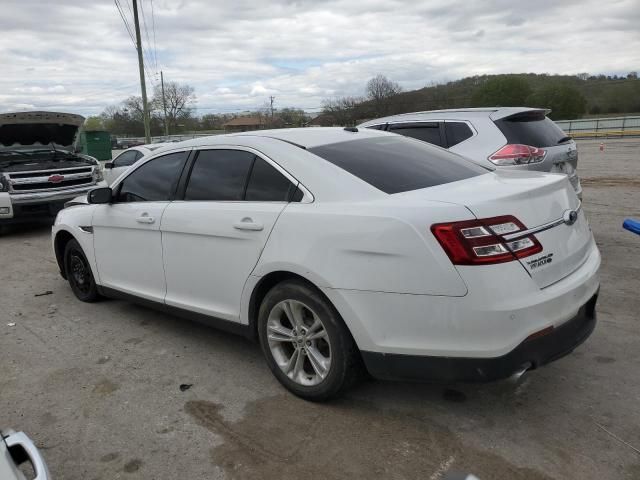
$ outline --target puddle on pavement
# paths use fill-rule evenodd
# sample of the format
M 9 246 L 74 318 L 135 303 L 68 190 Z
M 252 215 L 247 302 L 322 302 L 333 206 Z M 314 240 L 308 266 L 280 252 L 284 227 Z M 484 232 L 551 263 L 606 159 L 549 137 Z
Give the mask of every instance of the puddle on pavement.
M 531 469 L 516 467 L 497 455 L 484 451 L 474 449 L 462 444 L 456 435 L 436 423 L 420 420 L 393 412 L 379 410 L 369 404 L 344 401 L 327 404 L 307 403 L 288 394 L 256 401 L 248 405 L 245 416 L 237 422 L 227 422 L 221 414 L 222 406 L 208 401 L 190 401 L 185 404 L 185 410 L 201 426 L 221 437 L 224 442 L 211 450 L 213 464 L 224 469 L 231 478 L 298 479 L 302 477 L 336 479 L 351 478 L 438 479 L 447 471 L 461 471 L 474 473 L 479 479 L 538 480 L 551 478 Z

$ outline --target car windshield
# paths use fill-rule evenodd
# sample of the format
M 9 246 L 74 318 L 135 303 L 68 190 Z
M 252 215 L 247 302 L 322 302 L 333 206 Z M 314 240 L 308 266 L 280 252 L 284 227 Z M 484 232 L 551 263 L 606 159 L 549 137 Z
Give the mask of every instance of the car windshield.
M 353 140 L 310 148 L 309 151 L 338 166 L 385 193 L 392 194 L 425 188 L 462 180 L 486 173 L 491 170 L 479 166 L 454 154 L 419 141 L 398 136 L 384 136 L 382 137 Z

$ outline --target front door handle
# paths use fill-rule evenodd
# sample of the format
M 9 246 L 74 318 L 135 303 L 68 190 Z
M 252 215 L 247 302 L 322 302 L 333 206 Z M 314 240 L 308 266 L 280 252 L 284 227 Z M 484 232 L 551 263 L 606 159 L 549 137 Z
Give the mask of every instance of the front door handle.
M 155 222 L 155 218 L 150 216 L 149 215 L 149 214 L 145 212 L 135 220 L 139 223 L 144 224 L 152 224 Z
M 260 231 L 264 229 L 263 224 L 254 221 L 250 217 L 244 217 L 241 221 L 233 223 L 233 227 L 236 229 L 241 230 Z

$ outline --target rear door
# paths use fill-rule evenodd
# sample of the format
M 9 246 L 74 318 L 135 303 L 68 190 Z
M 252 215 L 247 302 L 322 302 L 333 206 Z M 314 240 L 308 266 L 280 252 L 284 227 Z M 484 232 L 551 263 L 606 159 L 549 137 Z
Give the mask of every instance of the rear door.
M 582 191 L 577 171 L 578 154 L 576 144 L 565 132 L 546 116 L 544 110 L 532 110 L 493 120 L 495 124 L 506 138 L 508 144 L 522 144 L 544 149 L 546 154 L 542 162 L 527 165 L 528 169 L 557 173 L 567 174 L 574 190 L 578 195 Z
M 274 165 L 253 151 L 232 147 L 200 150 L 194 160 L 188 181 L 184 188 L 183 200 L 171 203 L 164 212 L 161 229 L 167 287 L 166 304 L 227 320 L 239 321 L 240 299 L 245 282 L 255 267 L 277 218 L 295 193 L 296 184 Z

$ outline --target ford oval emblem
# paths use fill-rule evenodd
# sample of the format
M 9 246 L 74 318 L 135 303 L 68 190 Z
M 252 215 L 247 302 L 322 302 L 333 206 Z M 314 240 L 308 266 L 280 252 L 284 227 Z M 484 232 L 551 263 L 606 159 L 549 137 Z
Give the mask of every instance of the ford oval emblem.
M 578 212 L 575 210 L 566 210 L 563 215 L 563 220 L 566 225 L 572 225 L 577 221 L 578 217 Z
M 63 179 L 66 178 L 62 175 L 54 174 L 56 175 L 52 175 L 48 178 L 48 182 L 58 184 L 56 183 L 60 183 L 65 180 Z

